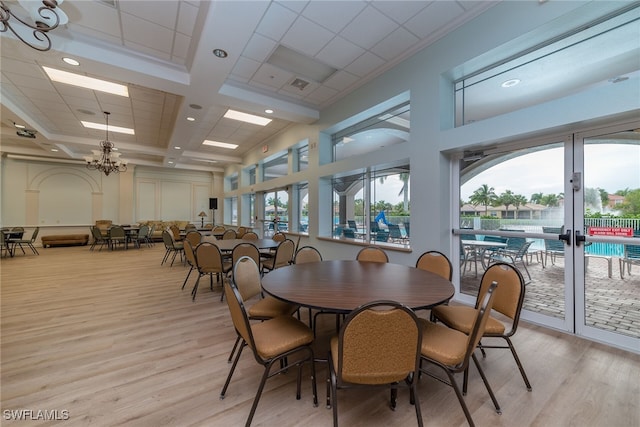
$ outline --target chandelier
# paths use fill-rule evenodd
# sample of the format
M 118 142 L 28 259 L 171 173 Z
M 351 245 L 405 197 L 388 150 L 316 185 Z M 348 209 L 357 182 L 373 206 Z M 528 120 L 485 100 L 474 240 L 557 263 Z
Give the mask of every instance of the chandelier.
M 9 30 L 20 40 L 32 48 L 41 51 L 48 51 L 51 47 L 51 41 L 47 33 L 60 25 L 64 25 L 68 23 L 68 17 L 58 6 L 65 0 L 18 0 L 18 4 L 29 14 L 30 18 L 33 22 L 28 22 L 28 18 L 24 16 L 21 17 L 13 11 L 7 6 L 5 1 L 0 1 L 0 32 L 5 32 Z M 24 34 L 32 31 L 31 35 L 27 36 Z
M 108 140 L 108 122 L 109 112 L 104 112 L 106 123 L 106 139 L 100 142 L 100 146 L 101 150 L 92 150 L 93 156 L 85 156 L 84 158 L 87 163 L 87 169 L 92 170 L 98 170 L 109 176 L 112 172 L 117 173 L 127 171 L 127 166 L 126 161 L 120 158 L 121 153 L 115 152 L 115 148 L 113 143 Z

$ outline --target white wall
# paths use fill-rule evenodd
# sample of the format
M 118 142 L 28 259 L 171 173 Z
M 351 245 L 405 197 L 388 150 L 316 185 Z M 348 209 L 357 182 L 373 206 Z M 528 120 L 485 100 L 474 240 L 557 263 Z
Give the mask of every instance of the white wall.
M 141 220 L 186 220 L 200 224 L 199 212 L 204 211 L 210 216 L 206 220 L 211 221 L 208 201 L 210 196 L 215 198 L 213 173 L 147 168 L 130 165 L 128 172 L 106 176 L 96 171 L 90 171 L 81 165 L 26 160 L 3 157 L 1 161 L 1 225 L 5 227 L 18 226 L 31 227 L 42 226 L 42 235 L 62 233 L 88 232 L 87 227 L 99 219 L 110 219 L 115 223 L 134 223 Z

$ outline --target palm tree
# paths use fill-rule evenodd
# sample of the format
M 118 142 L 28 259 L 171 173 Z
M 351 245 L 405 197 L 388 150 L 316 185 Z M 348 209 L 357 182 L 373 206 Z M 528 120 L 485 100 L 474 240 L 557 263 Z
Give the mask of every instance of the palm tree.
M 482 205 L 485 207 L 485 217 L 488 213 L 488 206 L 493 204 L 497 197 L 494 188 L 490 187 L 486 184 L 482 184 L 478 189 L 474 191 L 470 198 L 471 204 L 475 206 Z
M 531 195 L 530 200 L 532 203 L 541 204 L 542 204 L 541 201 L 544 196 L 543 193 L 535 193 Z
M 508 217 L 508 209 L 510 205 L 514 204 L 514 202 L 515 194 L 510 190 L 506 190 L 506 191 L 502 193 L 496 201 L 505 206 L 506 213 L 505 217 Z
M 548 207 L 555 207 L 559 206 L 559 199 L 558 195 L 552 194 L 546 194 L 548 195 L 544 195 L 540 201 L 540 205 L 541 204 Z
M 527 202 L 527 198 L 525 196 L 521 195 L 515 195 L 514 198 L 513 203 L 516 210 L 515 216 L 516 220 L 518 217 L 519 207 L 521 206 L 525 206 Z
M 403 194 L 403 209 L 405 212 L 409 210 L 409 198 L 408 200 L 409 195 L 408 190 L 409 192 L 409 180 L 410 176 L 409 173 L 404 172 L 406 173 L 400 173 L 399 175 L 399 179 L 403 182 L 403 186 L 398 194 L 399 195 Z

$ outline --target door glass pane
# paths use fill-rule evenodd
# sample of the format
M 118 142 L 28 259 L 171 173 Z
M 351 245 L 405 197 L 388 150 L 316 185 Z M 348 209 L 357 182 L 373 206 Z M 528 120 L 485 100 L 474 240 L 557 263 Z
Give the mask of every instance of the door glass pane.
M 564 299 L 565 266 L 564 247 L 557 238 L 564 224 L 564 143 L 560 142 L 492 155 L 469 161 L 461 160 L 460 175 L 460 228 L 469 228 L 469 233 L 461 236 L 460 257 L 460 292 L 476 297 L 481 276 L 488 264 L 497 258 L 491 256 L 501 245 L 512 257 L 512 261 L 521 272 L 527 284 L 523 309 L 552 318 L 564 319 L 566 313 Z M 499 238 L 482 233 L 506 231 L 521 233 L 518 237 Z M 544 233 L 544 229 L 552 233 L 549 239 L 527 237 L 528 233 Z M 520 258 L 514 255 L 526 245 L 526 254 Z
M 584 140 L 584 233 L 590 236 L 611 237 L 622 236 L 631 240 L 628 245 L 609 242 L 590 242 L 585 245 L 584 301 L 585 325 L 622 335 L 640 338 L 640 244 L 640 132 L 628 131 Z M 633 236 L 638 236 L 634 242 Z

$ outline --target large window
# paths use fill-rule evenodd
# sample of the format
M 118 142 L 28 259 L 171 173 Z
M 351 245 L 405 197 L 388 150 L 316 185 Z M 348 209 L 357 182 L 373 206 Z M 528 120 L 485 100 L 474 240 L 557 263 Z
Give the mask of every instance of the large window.
M 333 151 L 334 162 L 351 157 L 374 151 L 384 147 L 408 141 L 410 128 L 410 104 L 408 102 L 390 109 L 384 112 L 343 130 L 332 135 Z
M 276 190 L 264 193 L 264 214 L 265 224 L 264 235 L 267 236 L 279 231 L 288 231 L 289 229 L 288 205 L 289 201 L 289 194 L 283 189 L 281 190 Z
M 636 4 L 629 3 L 619 10 L 614 9 L 624 2 L 590 2 L 578 12 L 573 12 L 487 53 L 452 71 L 454 79 L 456 126 L 461 126 L 588 90 L 598 85 L 610 84 L 625 80 L 638 71 L 638 57 L 640 53 L 640 26 L 638 22 L 640 10 Z M 557 35 L 557 28 L 575 28 Z M 603 8 L 612 12 L 603 16 Z
M 234 225 L 238 225 L 238 197 L 229 197 L 225 199 L 225 208 L 224 223 Z
M 228 177 L 228 182 L 229 190 L 232 191 L 237 190 L 238 188 L 239 183 L 238 182 L 238 173 L 234 173 Z
M 381 243 L 391 243 L 408 245 L 410 238 L 410 210 L 409 189 L 410 171 L 408 162 L 403 165 L 395 167 L 378 167 L 370 168 L 364 172 L 360 172 L 332 177 L 333 197 L 333 237 L 341 239 L 351 239 Z
M 309 157 L 308 159 L 309 150 L 308 143 L 306 143 L 302 146 L 301 146 L 295 150 L 296 167 L 295 168 L 296 171 L 302 171 L 308 168 Z
M 287 150 L 276 154 L 266 160 L 263 164 L 263 181 L 267 181 L 269 180 L 286 176 L 288 173 L 288 155 Z
M 308 233 L 309 216 L 308 203 L 309 202 L 308 195 L 308 184 L 306 181 L 295 186 L 296 191 L 297 207 L 297 231 L 303 233 Z M 295 226 L 291 228 L 295 230 Z

